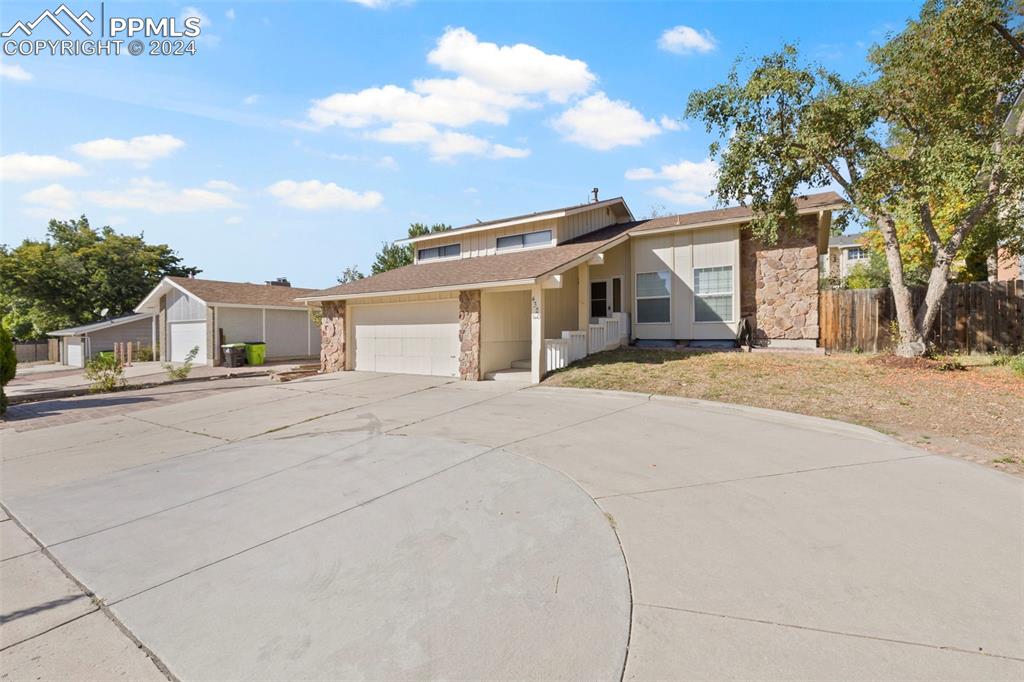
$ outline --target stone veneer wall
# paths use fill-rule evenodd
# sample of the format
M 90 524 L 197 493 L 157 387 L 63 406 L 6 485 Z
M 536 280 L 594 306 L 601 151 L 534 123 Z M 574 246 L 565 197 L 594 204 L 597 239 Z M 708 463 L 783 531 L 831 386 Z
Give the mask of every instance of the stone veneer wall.
M 459 336 L 460 346 L 459 369 L 460 378 L 464 380 L 477 381 L 481 379 L 480 372 L 480 356 L 481 340 L 480 329 L 481 295 L 480 290 L 465 290 L 459 292 Z
M 786 231 L 777 244 L 768 246 L 753 237 L 749 229 L 741 229 L 740 259 L 741 267 L 741 312 L 744 317 L 752 315 L 756 318 L 756 338 L 763 340 L 817 340 L 819 335 L 818 316 L 818 296 L 819 280 L 817 238 L 817 220 L 815 216 L 807 216 L 800 222 L 799 229 Z
M 345 301 L 325 301 L 322 305 L 321 338 L 321 371 L 326 372 L 335 372 L 345 370 Z

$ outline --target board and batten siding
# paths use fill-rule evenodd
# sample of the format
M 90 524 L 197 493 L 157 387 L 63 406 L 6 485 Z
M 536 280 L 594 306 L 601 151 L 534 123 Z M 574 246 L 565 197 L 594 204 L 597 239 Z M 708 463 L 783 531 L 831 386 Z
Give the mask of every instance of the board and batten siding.
M 561 339 L 561 332 L 576 330 L 578 326 L 579 277 L 576 268 L 571 269 L 562 273 L 562 287 L 544 290 L 544 339 Z M 527 309 L 531 303 L 527 297 Z
M 206 307 L 203 302 L 176 289 L 172 289 L 167 295 L 166 309 L 168 322 L 197 321 L 206 321 Z
M 484 290 L 481 296 L 481 331 L 480 368 L 482 374 L 509 368 L 513 361 L 529 359 L 531 346 L 531 292 L 527 290 L 496 292 Z
M 558 234 L 558 243 L 562 243 L 616 223 L 618 219 L 611 207 L 604 207 L 569 215 L 562 219 Z
M 739 229 L 737 225 L 633 238 L 632 243 L 633 278 L 639 273 L 669 271 L 671 281 L 671 318 L 669 323 L 641 323 L 637 320 L 635 298 L 631 302 L 634 338 L 643 339 L 734 339 L 740 314 Z M 694 314 L 693 272 L 695 268 L 731 266 L 733 278 L 732 320 L 723 322 L 695 322 Z

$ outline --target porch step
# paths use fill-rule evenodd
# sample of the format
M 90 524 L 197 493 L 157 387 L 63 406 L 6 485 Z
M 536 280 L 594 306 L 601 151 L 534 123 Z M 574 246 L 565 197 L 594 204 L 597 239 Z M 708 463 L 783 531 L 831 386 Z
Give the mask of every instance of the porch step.
M 524 369 L 529 370 L 531 366 L 531 362 L 528 358 L 524 360 L 516 360 L 511 363 L 511 369 Z
M 531 377 L 530 369 L 519 369 L 513 368 L 509 369 L 499 370 L 487 373 L 484 378 L 487 380 L 498 381 L 504 381 L 524 383 L 530 383 Z

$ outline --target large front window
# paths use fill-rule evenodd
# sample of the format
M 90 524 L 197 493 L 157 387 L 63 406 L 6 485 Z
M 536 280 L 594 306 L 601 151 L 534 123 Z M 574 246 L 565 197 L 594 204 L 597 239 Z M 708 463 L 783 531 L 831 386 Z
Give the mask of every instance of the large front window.
M 670 323 L 671 298 L 670 274 L 667 270 L 657 272 L 637 273 L 636 280 L 637 323 Z
M 529 233 L 505 236 L 497 238 L 496 247 L 498 251 L 510 250 L 535 246 L 542 246 L 550 244 L 552 237 L 552 230 L 544 230 Z
M 452 244 L 443 246 L 420 249 L 418 252 L 418 260 L 422 261 L 434 259 L 456 257 L 461 254 L 461 244 Z
M 722 267 L 694 268 L 695 318 L 695 322 L 728 322 L 733 320 L 733 266 L 720 266 Z

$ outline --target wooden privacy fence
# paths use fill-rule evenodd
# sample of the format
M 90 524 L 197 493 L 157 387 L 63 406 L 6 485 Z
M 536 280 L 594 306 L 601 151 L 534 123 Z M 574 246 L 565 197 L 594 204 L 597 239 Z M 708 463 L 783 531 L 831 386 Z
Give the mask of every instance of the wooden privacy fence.
M 957 351 L 962 353 L 1024 350 L 1024 280 L 992 283 L 982 282 L 949 285 L 939 304 L 939 310 L 929 340 L 939 349 L 946 352 Z M 827 350 L 877 352 L 891 347 L 890 325 L 896 320 L 895 305 L 890 288 L 852 290 L 825 290 L 819 293 L 820 345 Z M 925 287 L 912 287 L 914 310 L 924 299 Z
M 51 361 L 56 362 L 58 359 L 58 343 L 57 339 L 51 339 L 32 342 L 17 342 L 14 344 L 16 357 L 19 363 L 23 363 L 41 361 Z

